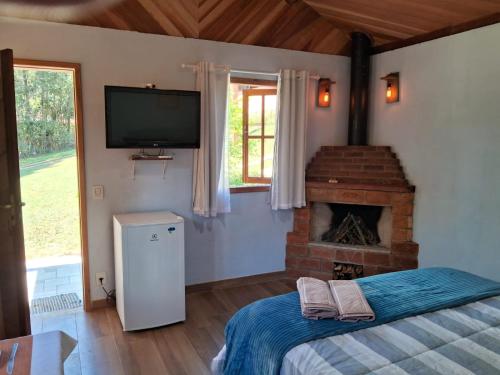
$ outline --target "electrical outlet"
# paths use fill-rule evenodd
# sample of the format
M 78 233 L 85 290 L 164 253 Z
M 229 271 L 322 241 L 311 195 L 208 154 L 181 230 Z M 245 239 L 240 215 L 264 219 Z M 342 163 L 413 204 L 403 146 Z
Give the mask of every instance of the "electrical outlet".
M 101 286 L 101 284 L 100 279 L 102 278 L 103 280 L 102 285 L 106 285 L 106 273 L 104 272 L 99 272 L 95 274 L 97 286 Z

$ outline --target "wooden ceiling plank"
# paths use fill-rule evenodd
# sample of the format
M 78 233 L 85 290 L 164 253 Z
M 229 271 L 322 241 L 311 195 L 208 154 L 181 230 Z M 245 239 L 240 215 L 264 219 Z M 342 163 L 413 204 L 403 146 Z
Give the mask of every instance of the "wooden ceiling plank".
M 362 14 L 345 9 L 342 9 L 330 7 L 321 7 L 317 9 L 321 15 L 334 22 L 339 19 L 356 27 L 361 27 L 365 29 L 372 27 L 376 28 L 379 32 L 383 29 L 395 36 L 396 33 L 403 36 L 410 36 L 427 31 L 426 29 L 416 26 L 414 26 L 410 23 L 404 22 L 398 17 L 391 17 L 386 14 L 388 13 L 377 15 L 371 14 Z M 311 1 L 305 0 L 309 3 Z M 314 0 L 312 3 L 315 4 Z
M 329 21 L 333 24 L 331 25 L 341 29 L 353 31 L 362 31 L 372 35 L 392 40 L 397 39 L 403 39 L 411 37 L 419 33 L 397 30 L 398 29 L 379 25 L 354 22 L 352 20 L 344 18 L 340 16 L 336 16 L 334 17 L 329 17 Z
M 219 19 L 224 12 L 235 3 L 235 0 L 213 0 L 211 1 L 205 1 L 200 9 L 199 18 L 199 24 L 200 32 L 208 27 Z
M 271 9 L 274 3 L 264 0 L 254 0 L 250 2 L 235 1 L 221 14 L 217 20 L 208 27 L 202 30 L 202 35 L 208 35 L 209 39 L 235 43 L 241 43 L 242 39 L 250 32 L 254 26 L 256 19 L 260 19 L 265 12 L 263 9 Z
M 259 19 L 253 27 L 251 31 L 244 36 L 241 42 L 245 44 L 253 44 L 257 42 L 260 38 L 260 36 L 273 26 L 273 21 L 286 9 L 287 5 L 285 1 L 281 1 L 273 7 L 271 11 L 265 13 L 265 15 L 261 18 L 259 14 L 260 21 Z
M 134 31 L 142 32 L 144 33 L 159 34 L 166 35 L 165 30 L 161 26 L 137 0 L 125 0 L 112 10 L 124 19 L 124 21 L 132 27 Z
M 123 30 L 129 30 L 147 33 L 164 34 L 163 30 L 157 22 L 151 18 L 145 9 L 140 6 L 135 0 L 128 0 L 128 1 L 120 3 L 111 8 L 101 12 L 96 15 L 87 15 L 86 18 L 71 23 L 75 24 L 88 25 L 95 25 L 96 21 L 99 27 Z
M 477 17 L 474 14 L 469 12 L 458 6 L 457 1 L 453 0 L 450 4 L 446 4 L 446 0 L 437 1 L 433 0 L 429 1 L 425 0 L 413 0 L 407 4 L 408 6 L 397 8 L 397 0 L 384 0 L 390 2 L 387 6 L 397 9 L 394 16 L 401 19 L 401 21 L 408 24 L 419 25 L 421 29 L 428 31 L 443 27 L 446 23 L 463 22 L 465 19 Z M 472 0 L 465 0 L 470 3 Z
M 103 18 L 107 18 L 113 24 L 115 29 L 116 28 L 122 30 L 129 30 L 129 31 L 133 30 L 131 27 L 122 17 L 111 10 L 105 10 L 102 15 Z
M 382 45 L 384 44 L 391 43 L 399 41 L 401 41 L 401 39 L 389 39 L 381 37 L 374 35 L 372 35 L 373 41 L 373 45 L 376 46 Z
M 329 19 L 327 20 L 333 28 L 341 30 L 345 33 L 350 34 L 355 31 L 364 32 L 368 34 L 375 40 L 393 41 L 400 40 L 399 33 L 398 36 L 388 35 L 386 30 L 384 29 L 380 31 L 377 29 L 361 26 L 359 24 L 350 22 L 340 18 L 335 18 L 335 22 Z M 393 34 L 395 32 L 390 32 Z M 323 17 L 323 19 L 327 19 Z
M 263 34 L 259 42 L 262 45 L 279 48 L 282 46 L 285 41 L 292 37 L 295 33 L 299 32 L 305 28 L 311 23 L 320 18 L 319 14 L 301 1 L 297 1 L 291 6 L 287 8 L 284 14 L 276 20 L 266 34 Z M 324 20 L 329 24 L 329 21 Z
M 198 13 L 199 11 L 200 19 L 205 16 L 209 13 L 211 12 L 217 7 L 221 5 L 221 0 L 200 0 L 198 6 Z
M 322 22 L 323 24 L 323 19 L 319 18 L 312 22 L 306 27 L 299 32 L 297 32 L 288 39 L 283 45 L 283 47 L 298 50 L 302 51 L 307 49 L 306 48 L 311 41 L 313 35 L 316 34 L 321 27 Z
M 191 14 L 192 18 L 198 21 L 198 14 L 200 6 L 199 3 L 201 2 L 198 0 L 186 0 L 181 2 L 181 4 L 186 10 L 188 12 Z
M 429 6 L 413 0 L 406 0 L 404 3 L 399 0 L 379 0 L 375 2 L 368 0 L 351 0 L 348 2 L 341 2 L 337 0 L 304 0 L 309 4 L 316 9 L 321 14 L 340 14 L 346 17 L 354 17 L 365 21 L 374 20 L 381 22 L 414 28 L 420 31 L 424 31 L 438 27 L 442 21 L 442 15 L 435 15 L 435 8 Z
M 402 48 L 421 43 L 445 37 L 482 27 L 488 26 L 493 24 L 500 23 L 500 12 L 494 14 L 479 18 L 475 20 L 456 25 L 446 27 L 442 29 L 425 34 L 416 36 L 412 38 L 379 45 L 373 49 L 373 54 L 377 54 L 393 50 Z
M 203 18 L 204 18 L 209 14 L 218 6 L 219 6 L 219 0 L 202 0 L 199 2 L 198 11 L 198 21 L 201 22 Z
M 226 34 L 225 40 L 229 42 L 241 43 L 244 38 L 246 37 L 247 33 L 251 32 L 256 25 L 258 19 L 259 21 L 268 11 L 268 9 L 273 8 L 273 3 L 266 0 L 253 0 L 245 10 L 245 12 L 243 12 L 236 18 L 237 22 L 230 32 Z
M 443 17 L 453 23 L 452 18 L 456 19 L 453 21 L 462 23 L 476 19 L 492 13 L 500 12 L 500 1 L 496 0 L 477 0 L 473 1 L 469 0 L 441 0 L 437 2 L 434 0 L 422 0 L 418 3 L 432 8 L 435 14 L 441 18 L 441 25 L 443 22 Z
M 218 7 L 213 9 L 212 14 L 206 16 L 210 17 L 215 12 L 219 15 L 210 23 L 206 27 L 202 27 L 200 22 L 200 38 L 211 40 L 228 41 L 227 35 L 239 25 L 241 13 L 247 14 L 247 10 L 250 5 L 247 3 L 241 3 L 238 1 L 231 0 L 231 4 L 225 2 L 223 6 L 223 12 L 219 13 L 221 9 Z
M 185 5 L 193 1 L 194 0 L 189 0 L 181 2 L 174 0 L 162 1 L 164 0 L 152 0 L 163 14 L 173 23 L 183 36 L 195 38 L 199 36 L 199 28 L 197 15 L 190 12 Z
M 360 23 L 369 22 L 368 18 L 364 21 L 358 17 L 369 17 L 384 22 L 392 21 L 397 24 L 416 29 L 415 35 L 438 29 L 458 22 L 462 22 L 496 11 L 500 11 L 500 2 L 496 0 L 494 6 L 490 3 L 488 9 L 477 6 L 489 0 L 416 0 L 379 0 L 375 1 L 367 0 L 304 0 L 327 18 L 329 14 L 337 15 L 341 14 L 346 17 L 356 17 Z
M 311 41 L 310 46 L 312 52 L 321 53 L 341 54 L 341 53 L 345 48 L 346 44 L 350 43 L 351 40 L 349 34 L 341 30 L 334 28 L 330 25 L 325 27 L 319 32 L 314 35 Z
M 167 17 L 153 0 L 137 0 L 157 23 L 161 26 L 167 35 L 174 36 L 182 37 L 184 36 L 171 20 Z

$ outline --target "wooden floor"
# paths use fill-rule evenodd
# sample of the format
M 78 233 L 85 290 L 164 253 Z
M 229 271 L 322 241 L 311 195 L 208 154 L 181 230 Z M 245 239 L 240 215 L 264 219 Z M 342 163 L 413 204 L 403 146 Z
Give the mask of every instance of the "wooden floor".
M 65 363 L 65 373 L 70 375 L 79 374 L 89 375 L 156 374 L 210 374 L 210 361 L 224 345 L 224 327 L 229 318 L 240 308 L 258 299 L 289 292 L 295 289 L 294 282 L 283 280 L 202 292 L 198 292 L 187 294 L 187 318 L 186 322 L 156 329 L 124 334 L 115 308 L 104 308 L 88 313 L 82 311 L 42 317 L 33 317 L 32 324 L 33 333 L 55 330 L 61 330 L 78 340 L 78 345 Z

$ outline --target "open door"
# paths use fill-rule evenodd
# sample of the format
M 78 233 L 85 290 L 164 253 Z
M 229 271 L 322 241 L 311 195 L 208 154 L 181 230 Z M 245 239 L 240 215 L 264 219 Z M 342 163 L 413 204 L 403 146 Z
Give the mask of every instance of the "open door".
M 12 50 L 0 50 L 0 57 L 0 339 L 10 338 L 30 334 L 30 319 L 26 280 L 26 268 L 25 261 L 20 190 L 20 179 L 18 155 L 14 80 L 13 54 Z

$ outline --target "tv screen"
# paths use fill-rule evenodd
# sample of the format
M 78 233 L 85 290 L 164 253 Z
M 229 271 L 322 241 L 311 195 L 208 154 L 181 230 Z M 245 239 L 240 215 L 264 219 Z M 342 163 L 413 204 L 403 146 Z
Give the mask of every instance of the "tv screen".
M 200 93 L 196 91 L 164 90 L 144 88 L 136 88 L 112 86 L 105 86 L 106 134 L 106 148 L 200 148 Z

